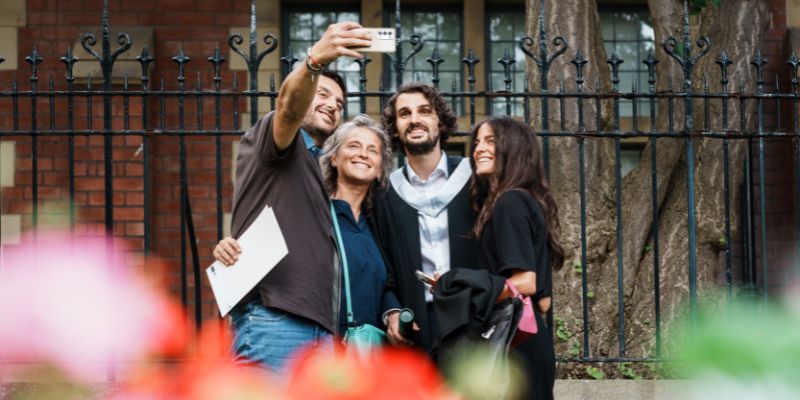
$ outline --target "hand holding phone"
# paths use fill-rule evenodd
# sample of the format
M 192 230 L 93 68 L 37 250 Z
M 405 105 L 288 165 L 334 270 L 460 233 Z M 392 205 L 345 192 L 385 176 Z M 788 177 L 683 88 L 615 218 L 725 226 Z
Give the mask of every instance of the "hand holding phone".
M 355 47 L 350 49 L 355 51 L 364 52 L 395 53 L 396 47 L 395 28 L 361 28 L 370 34 L 371 38 L 371 45 L 367 47 Z
M 416 270 L 415 272 L 417 279 L 424 283 L 432 286 L 436 283 L 436 279 L 435 279 L 431 276 L 426 274 L 420 270 Z

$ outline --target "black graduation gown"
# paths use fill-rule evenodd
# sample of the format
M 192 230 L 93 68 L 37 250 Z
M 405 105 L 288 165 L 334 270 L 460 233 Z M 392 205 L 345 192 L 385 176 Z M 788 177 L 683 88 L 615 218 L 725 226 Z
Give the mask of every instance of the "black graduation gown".
M 415 313 L 415 320 L 420 327 L 420 331 L 414 339 L 415 345 L 431 354 L 436 339 L 429 336 L 428 315 L 425 299 L 425 286 L 417 280 L 414 270 L 422 270 L 422 262 L 418 215 L 418 211 L 406 203 L 390 185 L 375 197 L 374 219 L 376 238 L 387 260 L 387 289 L 399 308 L 408 307 Z M 447 209 L 451 268 L 478 268 L 478 242 L 471 237 L 470 232 L 477 216 L 470 206 L 469 195 L 469 183 L 467 183 L 450 203 Z M 448 171 L 450 176 L 463 158 L 447 156 Z

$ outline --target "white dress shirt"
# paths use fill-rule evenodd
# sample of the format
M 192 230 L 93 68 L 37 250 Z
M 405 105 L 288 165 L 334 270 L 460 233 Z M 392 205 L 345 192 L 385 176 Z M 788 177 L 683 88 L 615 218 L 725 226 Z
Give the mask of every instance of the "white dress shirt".
M 423 272 L 430 275 L 436 273 L 440 275 L 450 270 L 450 255 L 448 221 L 448 212 L 446 208 L 434 218 L 418 210 L 418 218 Z M 422 180 L 408 164 L 406 168 L 411 186 L 425 197 L 429 193 L 433 194 L 436 190 L 447 182 L 449 176 L 446 156 L 443 151 L 439 162 L 427 180 Z M 433 298 L 431 292 L 425 291 L 426 302 L 431 302 Z

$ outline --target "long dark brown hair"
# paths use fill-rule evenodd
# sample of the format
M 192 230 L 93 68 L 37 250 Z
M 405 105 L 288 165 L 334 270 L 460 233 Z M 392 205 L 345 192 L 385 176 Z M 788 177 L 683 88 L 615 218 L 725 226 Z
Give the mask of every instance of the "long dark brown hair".
M 546 225 L 550 264 L 553 269 L 559 270 L 564 262 L 564 251 L 560 242 L 560 225 L 558 215 L 558 208 L 550 189 L 546 176 L 539 143 L 533 131 L 528 125 L 509 117 L 492 117 L 476 125 L 471 132 L 473 143 L 476 143 L 478 131 L 484 124 L 488 124 L 494 135 L 495 142 L 494 161 L 494 171 L 488 176 L 479 176 L 474 173 L 471 181 L 470 194 L 473 207 L 479 214 L 472 232 L 475 237 L 480 237 L 487 221 L 491 218 L 497 199 L 503 194 L 511 190 L 520 189 L 530 194 L 537 202 L 543 213 Z M 475 158 L 471 157 L 472 168 L 476 170 Z

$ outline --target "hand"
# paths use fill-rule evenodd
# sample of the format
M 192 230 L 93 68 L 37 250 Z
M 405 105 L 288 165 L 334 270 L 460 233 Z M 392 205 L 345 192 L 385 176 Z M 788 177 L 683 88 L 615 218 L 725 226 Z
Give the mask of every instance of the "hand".
M 226 237 L 220 241 L 214 249 L 212 253 L 215 259 L 223 263 L 224 265 L 229 266 L 233 265 L 238 259 L 240 253 L 241 255 L 241 249 L 236 240 L 231 237 Z
M 414 344 L 409 339 L 405 338 L 400 334 L 399 329 L 399 311 L 394 311 L 387 316 L 388 320 L 387 331 L 387 337 L 389 341 L 393 346 L 400 347 L 412 346 Z M 420 330 L 419 326 L 414 321 L 412 328 L 416 333 Z
M 432 295 L 434 292 L 434 288 L 439 279 L 441 275 L 437 272 L 434 272 L 433 277 L 434 281 L 430 286 L 429 290 Z
M 310 53 L 313 59 L 320 64 L 328 64 L 334 61 L 341 56 L 347 56 L 355 58 L 360 58 L 361 54 L 349 48 L 354 47 L 366 47 L 371 45 L 371 37 L 369 33 L 363 29 L 360 24 L 353 22 L 343 22 L 328 26 L 327 30 L 320 39 L 312 47 Z

